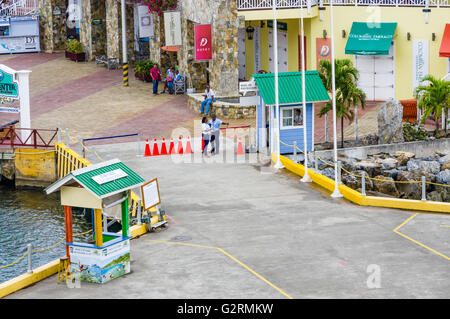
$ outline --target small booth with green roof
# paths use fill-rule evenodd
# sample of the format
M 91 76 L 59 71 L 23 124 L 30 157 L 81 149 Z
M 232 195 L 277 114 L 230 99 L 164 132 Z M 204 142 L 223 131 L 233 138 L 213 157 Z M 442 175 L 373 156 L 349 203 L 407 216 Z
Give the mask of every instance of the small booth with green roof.
M 129 203 L 130 191 L 143 185 L 145 180 L 137 174 L 119 160 L 116 159 L 75 170 L 45 189 L 46 194 L 50 194 L 59 190 L 61 195 L 61 203 L 64 207 L 66 239 L 66 253 L 70 260 L 70 272 L 74 275 L 79 275 L 82 282 L 104 283 L 130 272 L 130 256 Z M 87 243 L 73 242 L 72 225 L 72 207 L 94 209 L 93 220 L 93 241 Z M 109 233 L 104 226 L 107 216 L 116 218 L 121 220 L 122 229 L 121 233 Z

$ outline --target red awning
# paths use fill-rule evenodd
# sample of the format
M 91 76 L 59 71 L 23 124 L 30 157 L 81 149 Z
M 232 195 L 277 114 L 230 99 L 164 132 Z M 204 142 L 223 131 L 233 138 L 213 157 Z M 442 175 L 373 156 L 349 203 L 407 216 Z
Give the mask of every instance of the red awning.
M 439 52 L 439 56 L 442 57 L 449 57 L 450 59 L 450 24 L 446 24 L 442 41 Z
M 161 49 L 165 51 L 173 52 L 177 52 L 178 50 L 178 46 L 163 46 Z

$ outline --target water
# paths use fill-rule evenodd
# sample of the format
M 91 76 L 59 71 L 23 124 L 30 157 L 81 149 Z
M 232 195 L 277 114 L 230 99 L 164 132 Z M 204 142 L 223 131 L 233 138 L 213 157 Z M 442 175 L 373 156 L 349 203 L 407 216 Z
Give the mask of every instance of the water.
M 0 184 L 0 267 L 11 263 L 23 255 L 27 249 L 27 244 L 31 243 L 34 249 L 43 249 L 53 245 L 65 237 L 64 212 L 57 195 L 53 194 L 49 196 L 39 189 L 17 190 L 10 186 Z M 65 255 L 65 246 L 63 242 L 54 248 L 48 251 L 32 253 L 32 261 L 33 269 Z M 13 266 L 6 268 L 0 269 L 0 283 L 27 272 L 28 267 L 27 256 Z M 73 233 L 81 233 L 91 229 L 91 224 L 85 219 L 82 210 L 73 210 Z M 76 237 L 78 241 L 85 242 L 92 239 L 91 234 Z

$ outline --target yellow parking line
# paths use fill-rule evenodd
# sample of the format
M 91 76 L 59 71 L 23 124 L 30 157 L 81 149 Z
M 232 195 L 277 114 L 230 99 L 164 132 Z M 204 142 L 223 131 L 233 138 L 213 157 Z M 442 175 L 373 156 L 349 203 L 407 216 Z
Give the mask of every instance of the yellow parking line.
M 446 260 L 450 260 L 450 257 L 447 256 L 426 245 L 421 243 L 414 239 L 398 231 L 401 228 L 418 215 L 418 213 L 417 213 L 410 217 L 406 220 L 400 225 L 393 230 L 395 233 L 409 240 L 426 249 L 446 259 Z
M 450 225 L 440 225 L 440 227 L 445 227 L 450 228 Z
M 293 298 L 281 289 L 272 283 L 245 264 L 224 250 L 223 249 L 218 247 L 201 245 L 184 243 L 165 241 L 157 240 L 153 240 L 147 239 L 147 241 L 161 243 L 171 244 L 183 246 L 197 247 L 202 248 L 215 249 L 219 251 L 246 269 L 254 275 L 265 282 L 273 288 L 278 291 L 285 296 L 290 299 L 294 299 Z

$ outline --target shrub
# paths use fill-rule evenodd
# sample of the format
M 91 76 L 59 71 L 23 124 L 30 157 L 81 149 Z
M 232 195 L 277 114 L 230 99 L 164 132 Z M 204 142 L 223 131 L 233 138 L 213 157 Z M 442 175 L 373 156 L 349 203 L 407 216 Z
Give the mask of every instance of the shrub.
M 77 54 L 85 52 L 83 46 L 78 40 L 74 39 L 68 39 L 66 42 L 66 50 L 69 52 Z
M 419 126 L 417 122 L 407 122 L 403 124 L 403 130 L 404 140 L 408 142 L 410 141 L 423 140 L 428 136 L 428 135 L 427 131 L 426 131 Z
M 135 73 L 140 74 L 149 74 L 155 63 L 156 62 L 154 62 L 150 60 L 147 60 L 143 61 L 135 62 L 134 66 L 135 72 Z

